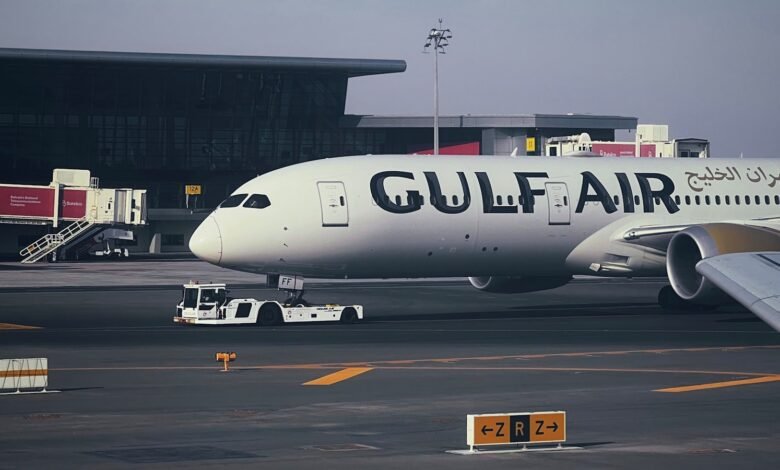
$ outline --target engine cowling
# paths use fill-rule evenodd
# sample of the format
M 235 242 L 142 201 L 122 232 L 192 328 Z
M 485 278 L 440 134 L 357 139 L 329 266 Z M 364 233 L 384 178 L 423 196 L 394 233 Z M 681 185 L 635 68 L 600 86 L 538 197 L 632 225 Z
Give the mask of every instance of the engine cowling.
M 565 285 L 571 280 L 571 276 L 565 277 L 515 277 L 488 276 L 484 277 L 468 277 L 472 286 L 482 291 L 494 293 L 523 293 L 539 291 L 556 288 Z
M 666 257 L 667 273 L 672 287 L 677 295 L 685 300 L 704 305 L 716 305 L 730 300 L 727 295 L 696 271 L 696 264 L 703 259 L 724 254 L 772 250 L 777 251 L 780 247 L 780 233 L 773 230 L 759 227 L 724 223 L 715 223 L 689 227 L 674 235 L 669 244 Z

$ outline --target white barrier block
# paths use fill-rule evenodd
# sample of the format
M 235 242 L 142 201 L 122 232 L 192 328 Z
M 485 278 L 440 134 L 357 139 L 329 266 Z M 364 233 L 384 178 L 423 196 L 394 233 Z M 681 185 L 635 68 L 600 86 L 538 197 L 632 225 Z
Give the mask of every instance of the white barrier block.
M 48 385 L 48 362 L 47 358 L 24 358 L 20 359 L 0 359 L 0 394 L 5 395 L 9 394 L 32 393 L 46 393 Z

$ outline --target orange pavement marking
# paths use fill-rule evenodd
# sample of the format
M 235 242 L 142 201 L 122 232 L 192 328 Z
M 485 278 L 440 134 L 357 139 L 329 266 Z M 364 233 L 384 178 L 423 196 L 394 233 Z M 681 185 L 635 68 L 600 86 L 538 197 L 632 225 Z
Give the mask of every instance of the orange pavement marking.
M 348 368 L 332 373 L 311 381 L 305 383 L 302 385 L 315 385 L 322 386 L 331 385 L 354 377 L 373 370 L 373 368 L 367 367 L 355 367 L 353 368 Z
M 0 378 L 15 377 L 43 376 L 48 375 L 48 371 L 44 369 L 42 370 L 30 370 L 24 369 L 26 370 L 8 371 L 0 371 Z
M 769 375 L 766 376 L 748 379 L 710 383 L 696 385 L 676 387 L 654 390 L 655 392 L 678 393 L 703 390 L 738 386 L 756 384 L 780 381 L 780 375 Z
M 8 323 L 0 323 L 0 330 L 26 330 L 41 329 L 41 327 L 33 326 L 23 325 Z

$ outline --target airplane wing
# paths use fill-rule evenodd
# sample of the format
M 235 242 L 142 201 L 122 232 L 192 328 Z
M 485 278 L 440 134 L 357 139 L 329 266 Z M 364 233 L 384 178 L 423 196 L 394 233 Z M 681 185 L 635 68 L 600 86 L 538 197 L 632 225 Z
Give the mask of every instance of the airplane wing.
M 751 252 L 720 255 L 702 260 L 696 266 L 697 272 L 709 280 L 744 306 L 750 310 L 776 330 L 780 332 L 780 252 Z
M 634 227 L 624 231 L 622 234 L 622 238 L 625 242 L 665 252 L 671 238 L 677 233 L 685 229 L 695 225 L 701 224 L 695 224 L 677 225 L 649 225 Z M 738 225 L 752 226 L 771 229 L 780 231 L 780 218 L 774 217 L 767 218 L 744 220 L 735 220 L 719 221 L 722 223 L 730 223 Z

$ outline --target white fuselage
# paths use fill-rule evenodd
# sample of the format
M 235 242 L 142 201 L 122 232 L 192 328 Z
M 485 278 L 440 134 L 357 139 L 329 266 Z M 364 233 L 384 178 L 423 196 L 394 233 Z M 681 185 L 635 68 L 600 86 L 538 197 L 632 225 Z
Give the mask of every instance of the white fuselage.
M 772 217 L 780 214 L 780 165 L 775 159 L 705 160 L 634 158 L 558 158 L 478 156 L 389 156 L 344 157 L 314 161 L 283 168 L 252 179 L 236 190 L 233 195 L 265 195 L 270 204 L 263 208 L 223 207 L 216 209 L 194 234 L 190 246 L 198 257 L 228 268 L 257 273 L 279 273 L 332 278 L 500 276 L 554 276 L 593 273 L 595 264 L 618 262 L 629 268 L 614 275 L 644 276 L 665 274 L 665 246 L 655 250 L 639 249 L 623 238 L 625 231 L 646 226 L 671 226 Z

